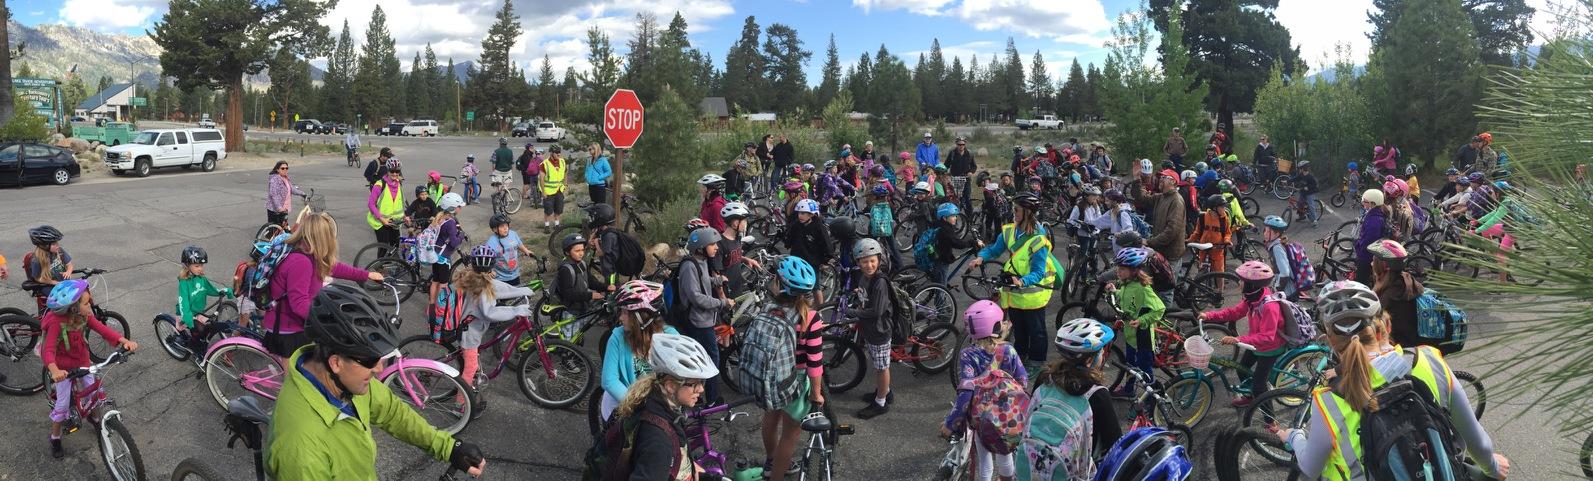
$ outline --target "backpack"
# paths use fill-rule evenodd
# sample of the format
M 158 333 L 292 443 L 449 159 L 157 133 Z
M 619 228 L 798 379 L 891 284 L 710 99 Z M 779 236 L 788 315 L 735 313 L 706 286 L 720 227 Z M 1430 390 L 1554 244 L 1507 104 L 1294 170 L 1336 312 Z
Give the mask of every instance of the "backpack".
M 1417 310 L 1417 330 L 1421 337 L 1438 341 L 1437 347 L 1445 354 L 1462 351 L 1469 333 L 1467 314 L 1449 301 L 1440 297 L 1437 292 L 1431 289 L 1424 289 L 1423 293 L 1416 298 Z
M 678 328 L 687 326 L 687 316 L 689 310 L 680 287 L 680 265 L 678 265 L 663 282 L 661 295 L 664 303 L 664 316 L 667 323 Z M 681 265 L 691 260 L 686 259 L 681 261 Z
M 1442 481 L 1465 479 L 1464 452 L 1458 448 L 1457 433 L 1446 412 L 1437 405 L 1429 388 L 1417 378 L 1407 376 L 1387 383 L 1373 390 L 1379 409 L 1362 415 L 1359 436 L 1363 450 L 1362 461 L 1368 479 L 1379 481 L 1425 480 Z
M 1127 211 L 1134 230 L 1139 234 L 1142 239 L 1149 239 L 1152 235 L 1152 230 L 1150 225 L 1146 220 L 1143 215 L 1135 211 Z
M 1094 414 L 1088 401 L 1102 386 L 1092 386 L 1083 396 L 1070 396 L 1051 386 L 1041 386 L 1030 401 L 1027 418 L 1020 445 L 1020 455 L 1015 457 L 1020 479 L 1035 481 L 1076 481 L 1094 479 L 1096 468 L 1093 452 L 1094 432 L 1093 434 Z
M 870 216 L 869 233 L 870 237 L 888 237 L 893 235 L 895 221 L 892 215 L 889 203 L 880 202 L 871 206 L 869 212 Z
M 428 316 L 431 338 L 435 343 L 450 342 L 457 340 L 462 329 L 474 320 L 473 316 L 464 316 L 465 296 L 450 284 L 445 284 L 439 288 L 437 296 Z
M 915 241 L 912 251 L 915 264 L 917 267 L 926 271 L 932 269 L 936 252 L 935 243 L 940 227 L 936 226 L 928 229 L 921 233 Z
M 255 268 L 248 275 L 244 282 L 240 296 L 250 300 L 262 311 L 270 309 L 275 299 L 271 298 L 271 291 L 270 284 L 276 268 L 294 250 L 285 242 L 287 237 L 279 236 L 271 242 L 271 245 L 261 257 Z
M 885 281 L 889 288 L 888 293 L 891 311 L 888 321 L 892 324 L 889 329 L 893 346 L 907 343 L 913 327 L 916 323 L 914 306 L 912 300 L 912 296 L 901 287 L 902 283 Z
M 993 453 L 1003 455 L 1015 452 L 1021 440 L 1025 426 L 1024 419 L 1031 400 L 1023 385 L 1010 374 L 1000 367 L 1005 357 L 1007 346 L 1001 345 L 988 370 L 973 380 L 974 392 L 969 405 L 970 426 L 981 445 Z
M 745 329 L 746 335 L 741 344 L 739 387 L 755 400 L 766 410 L 782 409 L 797 396 L 805 374 L 795 367 L 796 335 L 792 320 L 787 319 L 781 310 L 764 309 L 754 313 Z
M 1284 244 L 1286 254 L 1290 269 L 1293 282 L 1298 292 L 1306 292 L 1315 288 L 1315 271 L 1303 246 L 1295 241 Z
M 631 478 L 631 461 L 636 432 L 642 423 L 651 424 L 664 432 L 669 437 L 670 445 L 679 445 L 679 440 L 669 421 L 644 409 L 639 411 L 636 415 L 620 420 L 611 419 L 603 429 L 602 434 L 585 454 L 585 467 L 580 478 L 584 481 L 621 481 Z M 680 467 L 680 459 L 678 455 L 672 460 L 669 473 L 675 473 Z
M 1264 303 L 1271 302 L 1281 303 L 1280 308 L 1282 319 L 1279 329 L 1279 334 L 1284 340 L 1287 346 L 1302 346 L 1310 344 L 1318 337 L 1317 327 L 1308 311 L 1304 309 L 1296 303 L 1288 300 L 1280 293 L 1274 293 L 1263 301 Z
M 614 267 L 617 274 L 629 277 L 634 277 L 640 274 L 645 266 L 645 255 L 638 241 L 633 237 L 627 234 L 614 231 L 615 239 Z
M 433 223 L 422 230 L 416 237 L 415 245 L 417 262 L 424 264 L 431 264 L 444 263 L 445 259 L 440 259 L 439 249 L 436 247 L 440 236 L 440 227 L 443 223 Z

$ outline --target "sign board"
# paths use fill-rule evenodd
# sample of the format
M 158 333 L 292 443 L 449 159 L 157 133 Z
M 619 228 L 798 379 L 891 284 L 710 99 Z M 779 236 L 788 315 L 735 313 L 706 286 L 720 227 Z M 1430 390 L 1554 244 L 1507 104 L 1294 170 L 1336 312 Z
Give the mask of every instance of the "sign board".
M 468 121 L 474 121 L 475 115 L 473 111 L 468 111 L 466 112 L 465 113 L 465 120 Z
M 130 97 L 130 105 L 134 107 L 144 107 L 148 105 L 148 99 L 145 97 Z
M 58 80 L 44 78 L 13 78 L 14 94 L 28 102 L 37 113 L 45 117 L 49 126 L 54 129 L 60 119 L 58 108 L 60 101 L 60 92 Z
M 624 149 L 632 148 L 643 132 L 644 124 L 644 109 L 634 91 L 626 89 L 617 89 L 605 104 L 603 114 L 603 130 L 610 142 L 615 148 Z

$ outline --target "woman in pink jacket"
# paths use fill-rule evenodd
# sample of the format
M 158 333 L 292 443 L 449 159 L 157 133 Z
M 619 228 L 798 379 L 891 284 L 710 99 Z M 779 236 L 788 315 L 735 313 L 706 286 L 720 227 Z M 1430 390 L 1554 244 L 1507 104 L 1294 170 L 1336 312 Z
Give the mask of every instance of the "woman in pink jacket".
M 1235 272 L 1243 281 L 1243 299 L 1236 305 L 1199 314 L 1200 320 L 1221 323 L 1232 323 L 1248 316 L 1248 334 L 1238 337 L 1226 336 L 1219 340 L 1220 344 L 1231 345 L 1245 343 L 1255 348 L 1253 352 L 1245 352 L 1240 362 L 1252 371 L 1250 395 L 1234 398 L 1231 404 L 1235 407 L 1248 407 L 1253 400 L 1266 392 L 1275 362 L 1288 348 L 1279 331 L 1283 323 L 1282 304 L 1278 302 L 1269 286 L 1274 275 L 1272 269 L 1263 262 L 1253 260 L 1243 263 Z
M 303 327 L 315 294 L 334 278 L 357 282 L 370 281 L 379 282 L 385 279 L 380 273 L 369 272 L 337 261 L 338 250 L 336 225 L 329 213 L 307 211 L 300 216 L 298 228 L 285 242 L 292 249 L 280 262 L 272 273 L 269 288 L 273 305 L 263 311 L 263 324 L 267 332 L 264 344 L 269 352 L 287 359 L 296 349 L 311 342 Z

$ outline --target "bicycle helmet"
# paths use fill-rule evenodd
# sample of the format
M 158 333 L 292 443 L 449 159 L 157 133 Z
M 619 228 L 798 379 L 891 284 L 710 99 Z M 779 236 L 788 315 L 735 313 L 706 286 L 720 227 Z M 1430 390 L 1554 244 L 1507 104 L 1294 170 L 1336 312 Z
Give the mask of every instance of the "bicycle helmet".
M 1462 176 L 1456 179 L 1456 184 L 1460 186 L 1469 186 L 1472 182 L 1469 177 Z
M 587 225 L 588 229 L 613 224 L 615 221 L 615 211 L 613 207 L 605 203 L 596 203 L 590 205 L 587 209 L 588 218 Z
M 1104 197 L 1108 200 L 1121 203 L 1127 201 L 1127 197 L 1119 189 L 1113 188 L 1114 189 L 1109 189 L 1104 192 Z
M 1374 156 L 1380 156 L 1385 150 L 1386 149 L 1382 146 L 1374 146 Z
M 490 218 L 489 223 L 489 227 L 494 230 L 501 226 L 509 225 L 511 221 L 510 217 L 504 213 L 499 213 Z
M 942 164 L 938 164 L 933 167 L 934 170 L 939 173 L 944 173 L 949 171 L 949 167 L 943 163 Z
M 28 231 L 29 238 L 33 245 L 42 248 L 61 241 L 64 237 L 61 231 L 50 225 L 42 225 Z
M 1143 175 L 1148 175 L 1152 173 L 1153 169 L 1151 161 L 1147 158 L 1142 158 L 1139 162 L 1139 173 Z
M 1485 173 L 1479 172 L 1472 172 L 1468 177 L 1471 181 L 1475 183 L 1483 181 L 1486 177 Z
M 1123 247 L 1143 247 L 1143 239 L 1136 230 L 1126 230 L 1117 234 L 1114 240 L 1116 245 Z
M 305 333 L 321 348 L 333 354 L 360 360 L 379 359 L 398 353 L 398 337 L 392 325 L 376 302 L 359 287 L 351 284 L 335 283 L 321 289 L 314 299 L 304 323 Z
M 467 163 L 472 163 L 476 160 L 474 159 L 476 158 L 474 154 L 467 154 L 466 159 Z
M 1385 198 L 1383 191 L 1376 189 L 1368 189 L 1362 194 L 1361 199 L 1362 202 L 1370 202 L 1376 206 L 1381 206 L 1384 204 Z
M 619 287 L 617 297 L 616 304 L 619 308 L 632 311 L 645 310 L 659 312 L 662 302 L 662 284 L 640 280 L 632 280 Z
M 1507 182 L 1503 180 L 1498 180 L 1493 183 L 1494 188 L 1502 191 L 1511 189 L 1511 185 Z
M 989 182 L 984 185 L 984 190 L 988 192 L 995 192 L 1000 189 L 999 183 L 993 182 Z
M 536 147 L 534 143 L 526 143 L 524 147 L 527 150 L 532 150 Z
M 913 194 L 914 193 L 931 193 L 931 188 L 930 184 L 926 181 L 921 181 L 916 183 L 915 183 L 911 190 Z
M 1046 147 L 1042 146 L 1036 146 L 1034 150 L 1036 154 L 1040 154 L 1042 155 L 1047 153 L 1047 151 Z
M 88 282 L 80 279 L 69 279 L 60 282 L 51 289 L 46 300 L 46 309 L 55 312 L 62 312 L 78 303 L 82 296 L 88 289 Z
M 1179 178 L 1185 181 L 1190 181 L 1196 178 L 1198 174 L 1192 170 L 1185 170 L 1180 173 Z
M 574 247 L 580 245 L 584 245 L 587 241 L 585 237 L 578 233 L 572 233 L 564 237 L 561 242 L 561 249 L 567 253 Z
M 1043 203 L 1040 198 L 1032 193 L 1028 192 L 1023 192 L 1014 196 L 1012 200 L 1015 204 L 1022 207 L 1023 209 L 1031 211 L 1038 211 Z
M 1101 195 L 1102 191 L 1097 186 L 1093 185 L 1086 185 L 1082 190 L 1083 195 L 1087 196 L 1096 195 Z
M 441 175 L 438 171 L 430 170 L 427 175 L 431 182 L 441 182 Z
M 1403 180 L 1395 178 L 1387 181 L 1383 184 L 1382 188 L 1385 194 L 1392 197 L 1401 197 L 1407 195 L 1409 190 L 1408 184 Z
M 749 167 L 750 163 L 744 159 L 737 159 L 733 165 L 737 168 L 744 169 Z
M 648 357 L 648 362 L 654 372 L 680 379 L 700 380 L 709 379 L 719 375 L 719 371 L 703 347 L 695 340 L 690 337 L 678 334 L 659 333 L 652 336 L 651 347 Z
M 1380 239 L 1373 242 L 1366 247 L 1367 251 L 1380 259 L 1389 260 L 1405 259 L 1408 255 L 1408 251 L 1400 242 L 1389 239 Z
M 1209 167 L 1206 162 L 1202 161 L 1203 162 L 1197 162 L 1194 166 L 1194 171 L 1198 173 L 1204 173 L 1208 171 Z
M 824 169 L 828 169 L 836 165 L 836 160 L 828 160 L 823 163 Z M 843 155 L 849 152 L 845 151 L 842 152 Z
M 1217 184 L 1218 189 L 1222 192 L 1232 192 L 1234 189 L 1234 184 L 1232 180 L 1228 179 L 1220 179 Z
M 199 264 L 204 264 L 208 263 L 208 254 L 203 248 L 196 245 L 189 245 L 184 248 L 181 255 L 182 263 L 186 265 Z
M 554 153 L 562 153 L 562 148 L 560 145 L 556 144 L 551 146 L 550 145 L 549 152 Z
M 744 149 L 755 149 L 757 145 L 753 142 L 749 141 L 744 143 L 743 146 Z
M 1058 330 L 1053 341 L 1060 351 L 1081 354 L 1091 354 L 1098 353 L 1113 341 L 1115 334 L 1113 330 L 1097 320 L 1090 318 L 1077 318 L 1064 323 Z
M 970 339 L 981 339 L 997 335 L 996 326 L 1004 319 L 1004 312 L 995 302 L 988 300 L 980 300 L 969 306 L 965 312 L 966 328 Z
M 1235 273 L 1242 279 L 1248 281 L 1261 281 L 1271 279 L 1275 276 L 1271 267 L 1264 263 L 1256 260 L 1251 260 L 1245 262 L 1236 269 Z
M 1289 223 L 1280 216 L 1272 215 L 1264 217 L 1263 224 L 1269 227 L 1279 230 L 1285 230 L 1289 227 Z
M 878 164 L 876 164 L 870 168 L 869 173 L 870 177 L 883 177 L 885 174 L 885 170 L 883 166 Z
M 1491 143 L 1492 139 L 1491 133 L 1485 132 L 1478 135 L 1477 137 L 1481 139 L 1482 142 L 1487 143 Z
M 801 199 L 795 206 L 794 211 L 798 213 L 802 213 L 804 212 L 817 215 L 819 211 L 819 206 L 816 200 L 810 199 Z
M 829 230 L 832 237 L 838 240 L 849 240 L 857 237 L 856 227 L 854 221 L 849 217 L 842 217 L 833 218 L 829 224 Z
M 879 242 L 875 239 L 865 238 L 857 242 L 853 249 L 853 259 L 858 260 L 873 256 L 882 255 L 884 252 Z
M 785 182 L 782 186 L 783 190 L 788 193 L 793 194 L 800 192 L 803 188 L 803 184 L 794 180 L 790 180 Z
M 710 227 L 703 227 L 692 231 L 688 237 L 687 242 L 687 248 L 689 251 L 696 252 L 706 248 L 707 246 L 718 243 L 722 238 L 721 234 Z
M 1358 170 L 1358 163 L 1356 162 L 1351 162 L 1347 163 L 1346 167 L 1348 171 L 1354 171 Z
M 1453 167 L 1449 168 L 1445 170 L 1445 175 L 1457 175 L 1460 173 L 1459 170 Z
M 816 286 L 816 274 L 814 268 L 806 261 L 798 257 L 787 255 L 780 260 L 777 270 L 781 283 L 781 292 L 788 294 L 795 294 L 809 292 Z
M 1201 204 L 1201 208 L 1206 209 L 1213 209 L 1227 206 L 1228 202 L 1226 198 L 1220 194 L 1213 194 L 1202 199 Z
M 815 164 L 807 163 L 802 165 L 802 170 L 805 172 L 812 172 L 816 170 Z
M 508 142 L 508 138 L 500 137 L 498 140 L 499 145 L 502 146 L 507 146 Z
M 708 222 L 700 218 L 692 218 L 685 223 L 683 227 L 686 232 L 689 233 L 703 227 L 710 227 Z
M 696 182 L 700 185 L 706 186 L 712 189 L 722 189 L 726 181 L 722 176 L 710 173 L 703 176 Z
M 456 212 L 465 205 L 465 203 L 461 195 L 457 193 L 449 192 L 451 193 L 444 194 L 438 203 L 439 210 L 446 212 Z
M 961 214 L 960 209 L 956 204 L 948 202 L 939 205 L 936 210 L 936 215 L 937 219 L 945 219 L 952 216 L 957 216 Z
M 721 217 L 726 220 L 744 219 L 750 216 L 750 211 L 744 203 L 738 202 L 729 202 L 720 211 Z
M 872 195 L 880 197 L 884 197 L 889 195 L 890 191 L 889 187 L 881 184 L 872 187 L 870 191 Z
M 1417 166 L 1413 163 L 1407 165 L 1404 171 L 1404 175 L 1410 176 L 1415 174 L 1417 170 Z
M 429 191 L 425 185 L 417 185 L 414 189 L 414 194 L 418 197 L 419 195 L 427 193 Z
M 1380 302 L 1375 292 L 1365 285 L 1354 281 L 1342 280 L 1329 283 L 1319 291 L 1316 306 L 1324 325 L 1330 326 L 1331 330 L 1342 336 L 1353 335 L 1368 325 L 1373 317 L 1381 311 Z
M 1310 170 L 1309 169 L 1310 165 L 1310 161 L 1302 161 L 1295 167 L 1302 169 Z
M 253 243 L 252 247 L 249 252 L 250 259 L 257 262 L 270 250 L 272 244 L 270 242 L 262 241 L 258 241 Z
M 1147 249 L 1139 247 L 1132 247 L 1119 250 L 1114 260 L 1117 266 L 1137 268 L 1143 265 L 1149 259 L 1149 253 Z
M 788 167 L 791 171 L 791 175 L 796 176 L 800 175 L 803 171 L 802 165 L 794 164 Z
M 467 257 L 467 262 L 475 272 L 482 273 L 490 272 L 496 264 L 498 257 L 500 253 L 495 249 L 487 245 L 483 244 L 473 247 Z
M 1171 438 L 1171 433 L 1159 427 L 1153 426 L 1133 430 L 1117 441 L 1098 465 L 1097 481 L 1181 481 L 1188 478 L 1193 467 L 1183 447 Z

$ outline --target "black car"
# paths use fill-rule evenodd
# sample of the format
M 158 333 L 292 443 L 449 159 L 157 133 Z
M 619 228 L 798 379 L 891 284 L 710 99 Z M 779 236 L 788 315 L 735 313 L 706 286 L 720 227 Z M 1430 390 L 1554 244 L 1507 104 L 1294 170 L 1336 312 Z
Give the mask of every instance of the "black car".
M 390 123 L 378 129 L 374 132 L 378 135 L 389 136 L 395 136 L 399 135 L 406 124 L 402 123 Z
M 298 121 L 294 125 L 294 131 L 298 133 L 306 133 L 313 134 L 324 133 L 327 131 L 327 127 L 318 121 L 313 119 L 303 119 Z
M 35 183 L 52 183 L 58 185 L 66 185 L 72 178 L 81 176 L 81 169 L 70 150 L 48 145 L 33 143 L 0 143 L 0 185 L 23 185 Z
M 522 122 L 513 126 L 511 133 L 511 137 L 529 137 L 534 131 L 533 123 L 527 122 Z
M 351 126 L 346 123 L 330 123 L 326 124 L 322 124 L 328 126 L 328 133 L 335 134 L 345 134 Z

